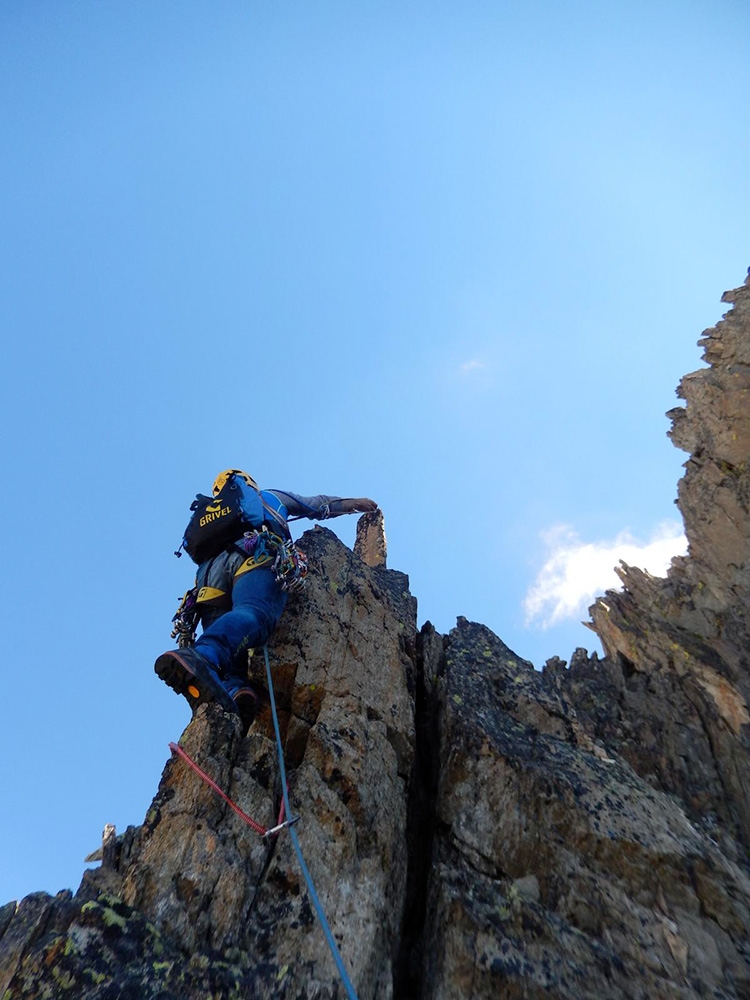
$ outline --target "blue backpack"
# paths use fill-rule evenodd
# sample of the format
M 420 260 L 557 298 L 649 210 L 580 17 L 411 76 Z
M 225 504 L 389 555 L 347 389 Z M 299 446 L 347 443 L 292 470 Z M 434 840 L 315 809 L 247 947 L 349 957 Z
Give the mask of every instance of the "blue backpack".
M 199 493 L 191 506 L 192 515 L 186 528 L 181 545 L 195 563 L 200 564 L 213 557 L 241 538 L 245 532 L 260 529 L 265 525 L 269 530 L 287 540 L 290 536 L 287 521 L 288 512 L 282 502 L 272 493 L 255 489 L 243 479 L 231 473 L 216 496 L 209 497 Z M 179 549 L 176 554 L 182 555 Z

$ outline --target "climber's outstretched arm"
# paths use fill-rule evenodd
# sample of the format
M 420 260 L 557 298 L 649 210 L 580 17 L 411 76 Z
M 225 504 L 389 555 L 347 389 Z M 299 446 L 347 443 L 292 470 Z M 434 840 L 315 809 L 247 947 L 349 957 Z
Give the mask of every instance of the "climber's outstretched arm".
M 369 498 L 342 498 L 333 496 L 319 495 L 309 497 L 275 489 L 270 491 L 279 498 L 286 507 L 291 516 L 319 520 L 350 513 L 371 512 L 378 509 L 377 503 Z

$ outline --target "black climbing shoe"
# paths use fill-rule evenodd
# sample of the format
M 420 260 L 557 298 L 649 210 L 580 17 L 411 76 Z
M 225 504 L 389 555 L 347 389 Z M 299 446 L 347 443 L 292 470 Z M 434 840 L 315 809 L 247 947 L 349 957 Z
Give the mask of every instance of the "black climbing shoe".
M 157 659 L 154 666 L 155 671 L 160 678 L 177 693 L 184 696 L 194 712 L 201 703 L 214 701 L 226 711 L 236 714 L 240 714 L 239 708 L 224 686 L 214 665 L 204 656 L 191 647 L 166 652 Z
M 226 681 L 226 686 L 246 727 L 250 726 L 254 719 L 260 702 L 258 693 L 246 679 L 230 678 Z

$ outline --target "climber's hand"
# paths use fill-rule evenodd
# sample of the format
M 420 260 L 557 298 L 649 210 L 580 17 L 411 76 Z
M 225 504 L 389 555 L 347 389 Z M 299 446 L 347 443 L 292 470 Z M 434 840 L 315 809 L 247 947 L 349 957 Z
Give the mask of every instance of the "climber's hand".
M 340 501 L 341 505 L 345 513 L 360 513 L 373 512 L 378 510 L 378 504 L 373 500 L 366 498 L 351 498 Z

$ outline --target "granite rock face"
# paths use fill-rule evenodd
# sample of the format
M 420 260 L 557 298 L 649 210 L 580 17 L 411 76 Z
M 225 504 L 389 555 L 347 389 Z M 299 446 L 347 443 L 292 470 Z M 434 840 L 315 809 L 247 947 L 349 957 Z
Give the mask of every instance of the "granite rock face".
M 569 675 L 569 691 L 595 731 L 651 783 L 681 797 L 694 821 L 703 823 L 731 851 L 736 840 L 745 859 L 750 849 L 750 725 L 750 277 L 742 287 L 726 293 L 722 299 L 735 307 L 699 341 L 709 366 L 683 378 L 677 392 L 688 404 L 670 411 L 674 444 L 691 453 L 677 491 L 689 545 L 688 556 L 674 560 L 666 579 L 657 579 L 638 569 L 622 566 L 620 573 L 624 592 L 609 592 L 590 609 L 607 656 L 607 665 L 590 667 L 582 658 Z M 611 698 L 596 705 L 587 693 L 593 676 L 605 675 Z
M 432 998 L 478 997 L 653 998 L 747 996 L 750 989 L 750 949 L 746 940 L 750 917 L 750 877 L 710 837 L 691 822 L 682 803 L 647 784 L 624 759 L 594 741 L 561 688 L 520 660 L 487 629 L 461 619 L 447 638 L 432 637 L 424 679 L 439 720 L 439 759 L 431 869 L 428 875 L 424 938 L 420 946 L 422 995 Z
M 434 1000 L 466 998 L 750 998 L 750 733 L 748 671 L 750 380 L 750 286 L 725 295 L 735 309 L 702 341 L 710 367 L 685 378 L 679 390 L 688 406 L 672 412 L 674 442 L 691 453 L 678 495 L 691 548 L 662 581 L 630 567 L 622 568 L 624 591 L 605 595 L 591 610 L 607 654 L 603 661 L 578 649 L 568 665 L 555 658 L 539 673 L 483 626 L 461 619 L 447 637 L 418 624 L 406 576 L 386 568 L 382 514 L 363 518 L 354 553 L 324 528 L 307 532 L 301 544 L 311 565 L 307 592 L 290 602 L 270 650 L 295 826 L 324 910 L 359 997 Z M 231 1000 L 235 998 L 338 998 L 346 995 L 314 911 L 287 832 L 263 840 L 176 755 L 168 761 L 144 823 L 118 836 L 106 830 L 100 868 L 86 872 L 77 893 L 35 894 L 0 908 L 0 998 L 116 1000 Z M 265 702 L 249 731 L 214 705 L 201 707 L 183 735 L 180 745 L 245 812 L 267 828 L 278 821 L 281 790 L 269 705 Z M 265 662 L 257 652 L 248 669 L 265 687 Z
M 23 900 L 0 941 L 0 989 L 12 996 L 54 997 L 63 979 L 67 997 L 149 997 L 160 998 L 340 996 L 338 976 L 313 911 L 288 836 L 264 841 L 177 756 L 167 762 L 158 792 L 141 828 L 127 832 L 111 864 L 86 873 L 77 895 Z M 300 819 L 299 838 L 330 926 L 363 997 L 392 997 L 394 959 L 397 954 L 406 878 L 406 823 L 408 784 L 413 760 L 416 606 L 403 573 L 368 567 L 325 528 L 306 533 L 303 545 L 312 567 L 304 596 L 291 599 L 270 651 L 291 799 Z M 269 704 L 265 703 L 246 736 L 238 719 L 211 705 L 201 707 L 182 736 L 181 747 L 248 814 L 269 829 L 278 821 L 281 789 Z M 251 671 L 265 687 L 263 654 L 254 656 Z

